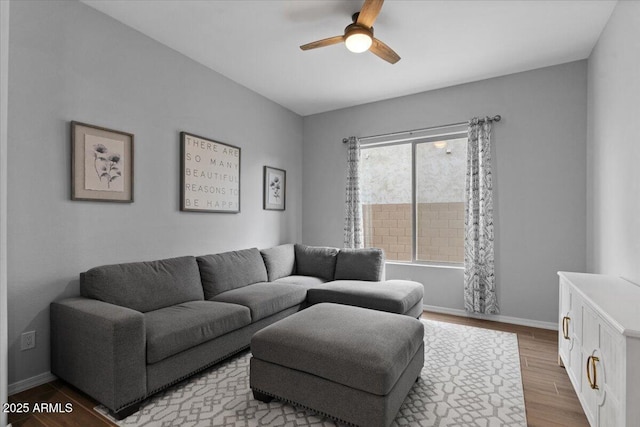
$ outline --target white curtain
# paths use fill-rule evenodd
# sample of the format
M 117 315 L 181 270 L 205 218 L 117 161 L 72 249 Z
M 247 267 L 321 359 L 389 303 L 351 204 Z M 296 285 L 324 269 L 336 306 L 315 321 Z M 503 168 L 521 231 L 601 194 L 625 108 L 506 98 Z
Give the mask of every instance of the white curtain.
M 499 310 L 495 286 L 494 257 L 493 191 L 491 165 L 491 118 L 480 119 L 476 117 L 470 121 L 468 130 L 465 213 L 464 274 L 464 299 L 466 311 L 477 313 L 498 314 Z
M 344 248 L 359 248 L 363 247 L 362 215 L 362 209 L 360 201 L 360 185 L 359 178 L 360 156 L 360 143 L 357 137 L 348 137 L 347 176 L 345 210 L 344 237 Z

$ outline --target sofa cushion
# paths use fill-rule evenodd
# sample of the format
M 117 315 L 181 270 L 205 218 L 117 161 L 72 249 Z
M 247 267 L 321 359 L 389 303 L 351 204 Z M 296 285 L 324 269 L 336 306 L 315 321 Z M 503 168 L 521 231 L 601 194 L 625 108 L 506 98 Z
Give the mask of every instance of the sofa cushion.
M 339 249 L 326 247 L 317 247 L 295 244 L 296 275 L 302 275 L 319 277 L 328 280 L 333 280 L 335 272 L 336 261 Z
M 382 275 L 384 267 L 384 252 L 378 248 L 367 248 L 363 249 L 341 249 L 337 256 L 334 279 L 337 280 L 354 280 L 379 281 L 383 279 Z
M 418 282 L 402 280 L 394 280 L 378 282 L 352 281 L 342 280 L 327 283 L 321 286 L 315 287 L 308 290 L 308 302 L 312 304 L 323 303 L 338 303 L 400 314 L 405 314 L 419 302 L 423 299 L 424 287 Z
M 205 299 L 209 299 L 223 292 L 260 282 L 265 282 L 268 280 L 266 267 L 258 248 L 252 248 L 243 250 L 203 256 L 198 257 L 197 260 L 200 270 Z
M 185 350 L 250 324 L 251 320 L 249 309 L 239 305 L 208 301 L 195 301 L 176 305 L 145 313 L 145 323 L 147 347 L 147 363 L 152 364 Z
M 275 283 L 288 283 L 303 287 L 306 289 L 316 286 L 320 285 L 327 282 L 327 280 L 318 277 L 297 275 L 293 275 L 285 277 L 276 280 Z
M 295 259 L 294 244 L 286 244 L 267 249 L 264 249 L 260 251 L 266 267 L 268 275 L 268 281 L 272 282 L 283 277 L 289 276 L 294 273 L 295 263 Z
M 153 261 L 108 265 L 93 268 L 80 275 L 80 291 L 82 296 L 125 307 L 142 312 L 146 312 L 189 301 L 203 300 L 203 291 L 196 259 L 191 256 Z
M 215 301 L 231 303 L 241 305 L 249 308 L 251 312 L 251 318 L 253 322 L 277 313 L 286 309 L 300 304 L 305 301 L 307 290 L 294 284 L 265 282 L 267 283 L 259 283 L 228 291 L 217 295 L 212 299 Z

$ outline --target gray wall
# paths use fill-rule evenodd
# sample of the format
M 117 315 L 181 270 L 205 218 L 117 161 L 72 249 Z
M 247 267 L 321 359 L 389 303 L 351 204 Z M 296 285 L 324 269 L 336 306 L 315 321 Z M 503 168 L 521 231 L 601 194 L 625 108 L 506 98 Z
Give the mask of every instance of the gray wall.
M 310 116 L 304 118 L 303 189 L 303 241 L 308 244 L 342 246 L 346 152 L 341 138 L 352 135 L 363 136 L 464 121 L 476 115 L 502 114 L 503 120 L 494 126 L 493 148 L 496 236 L 496 270 L 499 301 L 502 315 L 556 323 L 558 296 L 556 271 L 561 270 L 583 271 L 585 267 L 586 189 L 587 67 L 586 60 L 556 66 Z M 391 266 L 387 267 L 388 278 L 412 278 L 425 284 L 425 304 L 454 309 L 463 309 L 462 270 L 415 266 Z
M 7 241 L 6 237 L 7 227 L 7 147 L 7 98 L 6 94 L 8 89 L 8 57 L 9 15 L 10 5 L 8 1 L 0 2 L 0 405 L 8 402 L 8 386 L 7 382 L 8 372 L 8 318 L 7 314 L 8 304 L 7 298 L 8 294 L 7 287 Z M 7 413 L 3 410 L 0 414 L 0 426 L 7 426 Z
M 640 285 L 640 142 L 638 138 L 638 121 L 640 117 L 640 105 L 637 100 L 640 92 L 640 2 L 621 2 L 617 5 L 589 60 L 588 75 L 589 94 L 588 99 L 589 117 L 588 140 L 588 229 L 588 269 L 592 272 L 625 277 Z
M 256 246 L 262 247 L 301 240 L 302 119 L 295 114 L 79 2 L 11 2 L 9 109 L 8 275 L 9 291 L 9 384 L 49 371 L 49 303 L 58 298 L 78 294 L 78 273 L 97 265 L 185 255 L 196 255 Z M 135 133 L 135 203 L 125 204 L 70 201 L 70 155 L 69 120 L 75 120 Z M 181 213 L 179 209 L 179 132 L 184 130 L 238 146 L 242 148 L 241 214 Z M 262 210 L 262 165 L 287 169 L 287 210 L 283 212 Z M 19 352 L 21 332 L 37 330 L 37 349 Z

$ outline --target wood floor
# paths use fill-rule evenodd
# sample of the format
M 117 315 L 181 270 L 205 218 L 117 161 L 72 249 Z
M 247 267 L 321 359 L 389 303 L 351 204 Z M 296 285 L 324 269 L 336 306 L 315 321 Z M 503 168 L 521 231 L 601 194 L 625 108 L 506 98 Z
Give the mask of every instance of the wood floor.
M 422 318 L 516 333 L 518 337 L 526 411 L 529 426 L 555 427 L 589 427 L 588 422 L 572 387 L 565 370 L 557 365 L 557 332 L 541 329 L 455 316 L 425 312 Z M 10 396 L 9 401 L 13 403 L 30 403 L 31 409 L 34 403 L 48 402 L 73 405 L 73 413 L 45 413 L 9 414 L 9 421 L 13 427 L 40 427 L 44 426 L 61 427 L 97 427 L 116 426 L 92 410 L 98 404 L 79 391 L 61 381 L 56 381 Z

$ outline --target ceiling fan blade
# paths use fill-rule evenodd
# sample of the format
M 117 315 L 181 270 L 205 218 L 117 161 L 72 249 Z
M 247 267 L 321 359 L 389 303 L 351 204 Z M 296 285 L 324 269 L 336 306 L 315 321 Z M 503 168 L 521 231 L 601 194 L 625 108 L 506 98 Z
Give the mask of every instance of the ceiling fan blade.
M 383 42 L 375 38 L 374 38 L 371 46 L 369 50 L 373 53 L 379 57 L 392 64 L 394 64 L 401 59 L 399 55 Z
M 356 21 L 356 24 L 369 28 L 371 28 L 377 17 L 382 7 L 384 0 L 366 0 L 360 12 Z
M 304 50 L 308 50 L 323 47 L 328 46 L 342 42 L 343 42 L 344 36 L 336 36 L 316 41 L 300 46 L 300 49 Z

